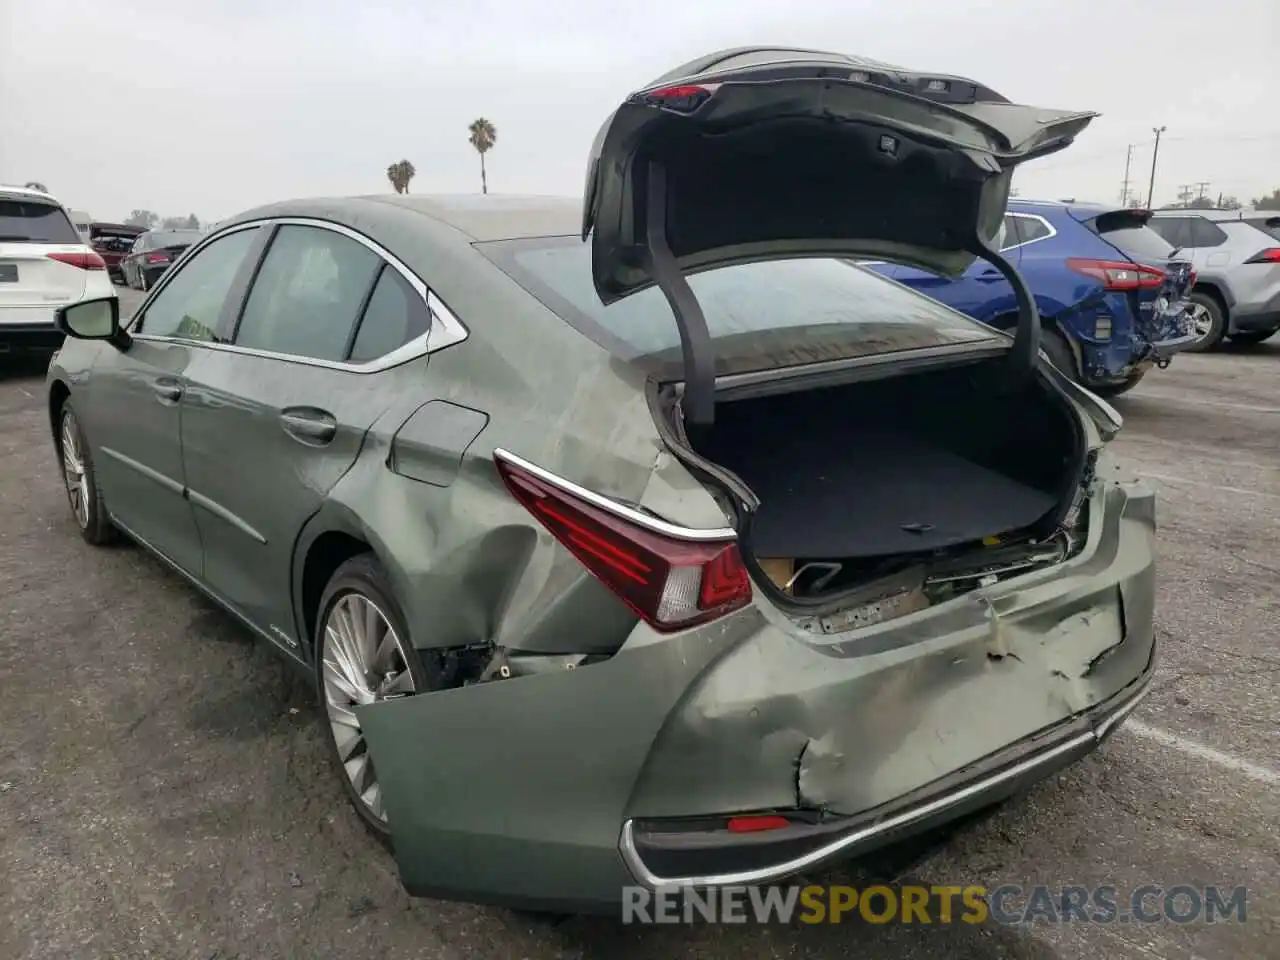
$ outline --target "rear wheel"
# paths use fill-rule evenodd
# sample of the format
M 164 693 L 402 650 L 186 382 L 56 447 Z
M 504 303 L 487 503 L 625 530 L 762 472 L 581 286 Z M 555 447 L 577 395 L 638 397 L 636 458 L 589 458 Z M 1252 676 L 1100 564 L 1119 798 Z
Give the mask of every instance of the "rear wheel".
M 60 409 L 57 445 L 63 478 L 73 516 L 83 539 L 93 545 L 100 546 L 113 542 L 117 537 L 117 531 L 108 518 L 97 481 L 90 449 L 71 402 L 68 398 Z
M 1252 345 L 1260 343 L 1276 335 L 1280 330 L 1271 330 L 1267 331 L 1243 331 L 1230 335 L 1229 339 L 1233 343 L 1244 345 Z
M 1096 394 L 1103 397 L 1114 397 L 1128 392 L 1138 385 L 1146 374 L 1145 370 L 1131 375 L 1126 381 L 1116 384 L 1097 385 L 1089 388 Z
M 1188 309 L 1192 320 L 1193 330 L 1197 337 L 1196 341 L 1185 349 L 1189 352 L 1204 352 L 1212 349 L 1220 343 L 1226 330 L 1226 318 L 1223 309 L 1214 297 L 1206 293 L 1198 291 L 1192 293 Z
M 332 759 L 344 790 L 362 821 L 382 844 L 391 847 L 391 837 L 378 778 L 354 707 L 432 689 L 434 685 L 411 644 L 405 617 L 393 596 L 386 572 L 373 554 L 362 554 L 340 565 L 322 595 L 315 635 L 316 684 L 323 711 L 321 716 Z

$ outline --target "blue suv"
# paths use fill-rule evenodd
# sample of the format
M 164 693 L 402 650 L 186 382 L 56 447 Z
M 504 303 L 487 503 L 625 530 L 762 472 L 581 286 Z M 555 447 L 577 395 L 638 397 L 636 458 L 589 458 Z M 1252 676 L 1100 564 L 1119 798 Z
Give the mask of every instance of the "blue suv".
M 1197 343 L 1187 299 L 1195 279 L 1191 261 L 1177 258 L 1175 248 L 1148 226 L 1150 211 L 1079 203 L 1010 200 L 999 240 L 1000 248 L 1025 279 L 1036 300 L 1043 324 L 1042 348 L 1064 373 L 1103 396 L 1121 394 L 1136 385 L 1152 365 L 1167 366 L 1172 355 Z M 877 262 L 864 265 L 996 328 L 1012 329 L 1018 312 L 1011 284 L 990 265 L 980 259 L 959 277 L 951 280 L 908 266 Z

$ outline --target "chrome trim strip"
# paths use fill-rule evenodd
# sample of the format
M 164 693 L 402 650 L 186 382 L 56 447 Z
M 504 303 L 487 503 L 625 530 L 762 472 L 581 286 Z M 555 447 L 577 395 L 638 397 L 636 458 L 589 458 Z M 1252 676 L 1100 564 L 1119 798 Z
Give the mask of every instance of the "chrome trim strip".
M 234 527 L 261 544 L 267 544 L 267 538 L 231 511 L 206 496 L 188 488 L 187 497 L 192 504 L 198 506 Z
M 832 858 L 844 850 L 961 804 L 1079 748 L 1091 744 L 1096 745 L 1137 706 L 1150 689 L 1150 674 L 1130 698 L 1096 727 L 1072 737 L 1052 748 L 920 806 L 914 807 L 839 837 L 824 845 L 803 855 L 777 865 L 717 875 L 669 878 L 656 875 L 644 865 L 635 844 L 633 818 L 624 821 L 620 842 L 620 851 L 625 863 L 637 881 L 652 888 L 671 887 L 716 887 L 758 884 L 786 878 Z
M 736 540 L 738 534 L 733 528 L 695 529 L 670 523 L 598 494 L 548 471 L 502 448 L 494 449 L 493 457 L 534 475 L 539 479 L 595 506 L 608 511 L 630 522 L 664 536 L 682 540 L 698 542 Z
M 334 232 L 360 243 L 395 269 L 426 303 L 432 318 L 431 328 L 425 336 L 417 338 L 381 357 L 365 363 L 331 361 L 249 348 L 235 345 L 168 336 L 153 336 L 144 332 L 131 335 L 136 339 L 155 342 L 169 342 L 201 347 L 212 350 L 278 360 L 286 362 L 363 374 L 380 372 L 464 341 L 470 336 L 467 328 L 438 296 L 403 261 L 368 237 L 344 225 L 323 220 L 299 217 L 270 217 L 232 225 L 202 240 L 188 249 L 169 269 L 129 322 L 127 329 L 140 317 L 144 317 L 149 304 L 188 258 L 216 239 L 247 229 L 280 225 L 309 226 Z
M 98 450 L 116 461 L 143 475 L 181 497 L 185 495 L 185 490 L 182 484 L 163 474 L 111 448 L 103 446 Z

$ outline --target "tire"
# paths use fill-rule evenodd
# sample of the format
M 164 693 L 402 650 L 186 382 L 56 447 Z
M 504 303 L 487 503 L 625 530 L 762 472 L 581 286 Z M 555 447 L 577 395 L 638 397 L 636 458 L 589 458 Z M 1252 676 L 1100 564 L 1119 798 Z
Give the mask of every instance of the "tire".
M 390 693 L 417 693 L 440 688 L 439 673 L 429 674 L 413 647 L 402 608 L 396 600 L 384 568 L 371 552 L 349 559 L 336 570 L 325 589 L 317 613 L 314 645 L 315 682 L 319 707 L 318 714 L 333 767 L 347 797 L 364 825 L 388 850 L 392 847 L 391 833 L 384 815 L 378 808 L 380 792 L 375 803 L 370 803 L 370 788 L 377 790 L 376 774 L 360 729 L 349 709 L 356 701 L 342 687 L 343 680 L 372 702 Z M 344 632 L 341 627 L 346 613 L 362 614 L 368 610 L 363 605 L 369 603 L 384 625 L 388 625 L 395 636 L 385 664 L 394 671 L 395 682 L 379 691 L 371 689 L 370 678 L 380 669 L 359 646 L 354 616 Z M 343 649 L 361 659 L 364 676 L 357 679 L 332 652 L 344 634 L 357 642 Z M 335 714 L 347 716 L 343 722 L 334 722 Z M 353 765 L 349 772 L 344 760 Z
M 93 546 L 105 546 L 118 540 L 118 531 L 109 520 L 97 482 L 91 450 L 70 399 L 66 399 L 59 411 L 56 443 L 61 473 L 74 519 L 84 540 Z
M 144 293 L 148 291 L 149 287 L 145 270 L 139 268 L 139 289 Z
M 1132 375 L 1124 382 L 1117 384 L 1096 385 L 1089 388 L 1093 393 L 1105 398 L 1115 397 L 1127 393 L 1139 384 L 1145 376 L 1145 370 Z
M 1230 343 L 1246 346 L 1256 345 L 1276 335 L 1280 330 L 1271 330 L 1267 331 L 1244 331 L 1229 335 Z
M 1206 352 L 1218 346 L 1226 331 L 1227 325 L 1225 313 L 1215 297 L 1204 292 L 1196 291 L 1190 296 L 1197 332 L 1202 332 L 1201 338 L 1193 344 L 1185 348 L 1185 352 Z
M 1072 380 L 1078 383 L 1080 379 L 1080 374 L 1073 354 L 1065 338 L 1055 330 L 1047 328 L 1042 328 L 1041 346 L 1051 361 L 1058 369 Z

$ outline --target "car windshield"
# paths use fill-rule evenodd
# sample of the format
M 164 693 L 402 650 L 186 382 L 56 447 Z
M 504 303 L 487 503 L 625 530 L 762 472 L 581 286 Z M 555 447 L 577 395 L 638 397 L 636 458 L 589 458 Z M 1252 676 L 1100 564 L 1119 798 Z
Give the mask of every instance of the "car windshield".
M 46 202 L 0 198 L 0 241 L 63 244 L 81 244 L 82 240 L 62 208 Z
M 717 376 L 960 343 L 999 342 L 1000 335 L 941 304 L 847 261 L 832 259 L 788 259 L 721 267 L 691 276 L 689 282 L 702 307 L 714 345 Z M 635 362 L 661 377 L 680 378 L 683 369 L 679 335 L 672 313 L 661 291 L 653 286 L 607 307 L 599 301 L 592 281 L 590 247 L 575 238 L 548 238 L 477 245 L 481 250 L 539 300 L 580 331 L 622 359 Z

